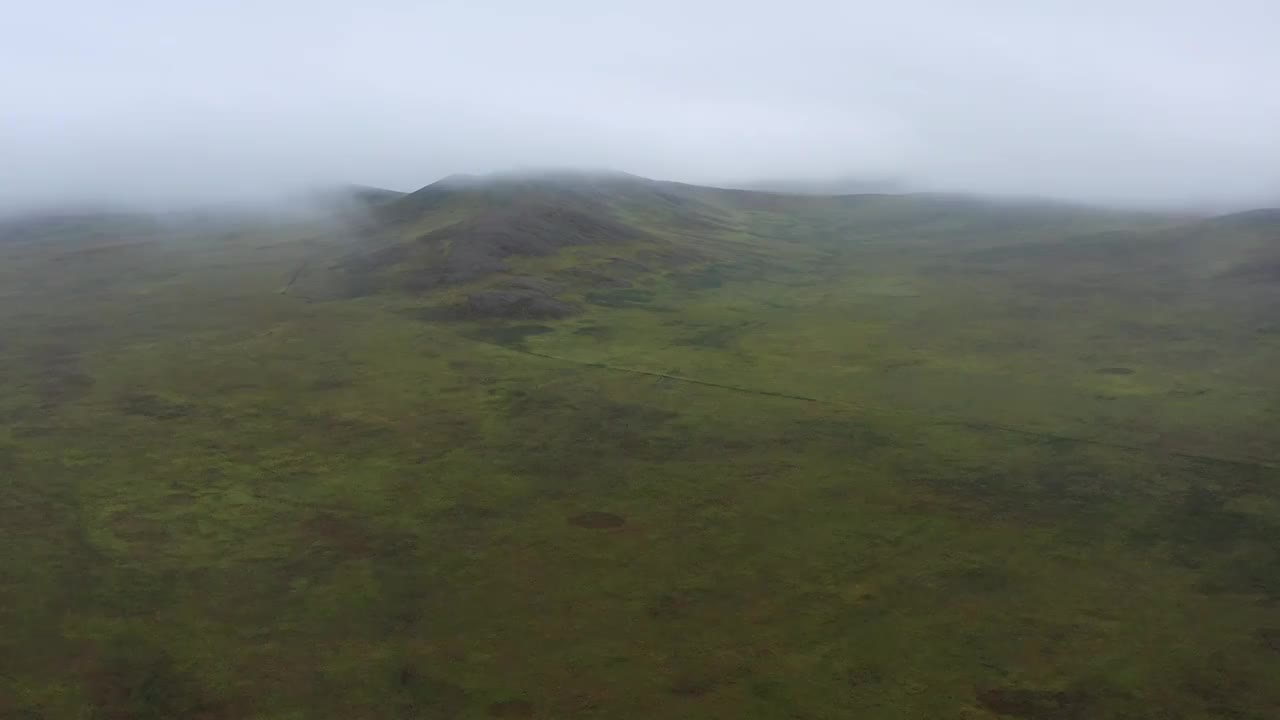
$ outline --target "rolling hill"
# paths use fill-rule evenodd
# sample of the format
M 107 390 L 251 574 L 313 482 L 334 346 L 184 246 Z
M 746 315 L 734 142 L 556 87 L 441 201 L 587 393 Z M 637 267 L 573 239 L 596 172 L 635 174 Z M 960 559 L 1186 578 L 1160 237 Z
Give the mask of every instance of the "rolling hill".
M 1280 704 L 1280 246 L 1280 210 L 1202 217 L 938 194 L 804 195 L 702 187 L 608 172 L 561 171 L 451 177 L 406 194 L 362 187 L 332 190 L 313 215 L 39 214 L 0 224 L 0 717 L 864 718 L 1265 718 Z

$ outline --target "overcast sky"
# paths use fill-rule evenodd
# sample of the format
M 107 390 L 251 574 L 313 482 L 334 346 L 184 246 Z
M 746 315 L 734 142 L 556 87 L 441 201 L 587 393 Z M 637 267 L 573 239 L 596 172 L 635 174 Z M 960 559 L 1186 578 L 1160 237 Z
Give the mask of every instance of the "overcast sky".
M 857 1 L 609 0 L 52 0 L 7 4 L 0 27 L 0 207 L 64 200 L 194 201 L 246 196 L 314 183 L 353 182 L 410 190 L 447 174 L 535 166 L 607 166 L 653 177 L 699 182 L 844 176 L 899 177 L 935 187 L 1124 202 L 1280 202 L 1280 2 L 1273 0 L 939 0 Z

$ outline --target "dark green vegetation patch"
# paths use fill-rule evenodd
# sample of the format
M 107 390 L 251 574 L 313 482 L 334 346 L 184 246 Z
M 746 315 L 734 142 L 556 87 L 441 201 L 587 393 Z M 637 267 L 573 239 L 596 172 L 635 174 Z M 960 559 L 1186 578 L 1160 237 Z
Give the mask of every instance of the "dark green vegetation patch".
M 1097 373 L 1101 375 L 1107 375 L 1120 376 L 1131 375 L 1135 372 L 1133 369 L 1125 367 L 1105 367 L 1097 370 Z

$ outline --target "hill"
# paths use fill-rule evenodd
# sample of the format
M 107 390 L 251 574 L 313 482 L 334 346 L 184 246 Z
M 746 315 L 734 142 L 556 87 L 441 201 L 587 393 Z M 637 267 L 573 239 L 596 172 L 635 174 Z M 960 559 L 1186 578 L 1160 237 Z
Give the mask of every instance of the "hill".
M 142 239 L 156 235 L 160 229 L 155 218 L 143 214 L 105 210 L 70 209 L 66 210 L 48 210 L 13 214 L 6 217 L 0 217 L 0 243 L 32 243 L 53 242 L 67 244 L 107 239 L 121 239 L 125 238 Z
M 911 192 L 907 182 L 884 178 L 843 177 L 828 179 L 783 179 L 763 180 L 733 185 L 743 190 L 808 195 L 896 194 Z
M 449 178 L 406 194 L 344 189 L 319 212 L 143 215 L 89 212 L 25 217 L 0 226 L 0 713 L 0 717 L 508 717 L 1263 718 L 1280 700 L 1280 282 L 1280 211 L 1199 217 L 935 194 L 800 195 L 702 187 L 613 173 L 557 171 Z
M 781 265 L 822 252 L 819 247 L 849 240 L 886 243 L 918 243 L 939 237 L 958 243 L 985 244 L 1019 241 L 1033 234 L 1042 240 L 1074 230 L 1154 224 L 1163 219 L 1046 204 L 996 203 L 978 198 L 938 195 L 875 195 L 812 197 L 711 188 L 655 181 L 621 173 L 561 172 L 448 178 L 380 206 L 363 233 L 366 240 L 341 257 L 311 267 L 298 291 L 313 297 L 353 296 L 388 291 L 420 293 L 488 281 L 499 283 L 534 272 L 540 287 L 562 287 L 569 295 L 628 286 L 639 276 L 653 277 L 682 269 Z M 551 258 L 572 247 L 570 266 Z M 499 304 L 492 307 L 500 316 L 508 306 Z

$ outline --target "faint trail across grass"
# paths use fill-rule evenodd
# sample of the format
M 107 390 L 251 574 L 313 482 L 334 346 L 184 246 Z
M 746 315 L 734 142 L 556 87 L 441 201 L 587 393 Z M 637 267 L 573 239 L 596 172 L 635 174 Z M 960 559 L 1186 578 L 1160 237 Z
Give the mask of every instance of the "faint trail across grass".
M 278 291 L 282 295 L 287 295 L 310 264 L 311 260 L 308 258 L 299 263 L 292 271 L 285 285 Z
M 899 409 L 871 406 L 854 402 L 833 400 L 734 385 L 712 381 L 559 356 L 467 337 L 472 342 L 519 354 L 585 367 L 656 378 L 759 396 L 780 398 L 866 412 L 900 416 L 937 424 L 955 425 L 983 431 L 1008 433 L 1047 440 L 1104 447 L 1127 451 L 1231 466 L 1272 470 L 1280 470 L 1280 459 L 1234 458 L 1196 453 L 1147 445 L 1076 436 L 986 422 Z

